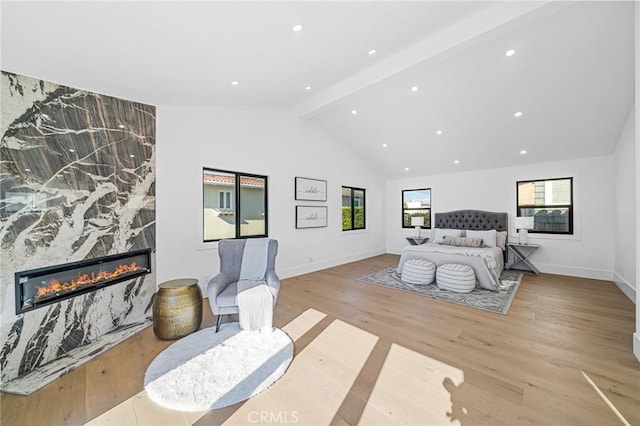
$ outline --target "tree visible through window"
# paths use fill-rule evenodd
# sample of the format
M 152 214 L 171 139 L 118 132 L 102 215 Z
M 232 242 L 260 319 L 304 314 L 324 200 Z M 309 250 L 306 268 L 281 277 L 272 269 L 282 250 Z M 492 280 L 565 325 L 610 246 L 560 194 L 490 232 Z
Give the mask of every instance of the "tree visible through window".
M 402 190 L 402 228 L 412 228 L 411 221 L 411 217 L 424 217 L 424 222 L 423 229 L 431 229 L 431 189 L 429 188 L 424 189 Z
M 203 168 L 203 242 L 215 241 L 226 238 L 267 237 L 267 177 L 265 176 Z
M 573 178 L 563 178 L 526 181 L 517 181 L 517 216 L 534 217 L 534 228 L 528 232 L 558 234 L 573 234 L 573 200 L 572 196 L 573 188 Z
M 344 231 L 360 229 L 365 229 L 366 223 L 365 189 L 342 186 L 342 230 Z

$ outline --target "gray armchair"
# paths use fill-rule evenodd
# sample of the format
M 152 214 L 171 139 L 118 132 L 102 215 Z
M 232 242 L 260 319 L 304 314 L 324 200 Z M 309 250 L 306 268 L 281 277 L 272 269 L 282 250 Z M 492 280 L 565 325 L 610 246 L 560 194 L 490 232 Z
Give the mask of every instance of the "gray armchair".
M 209 302 L 213 313 L 217 316 L 216 327 L 216 333 L 221 325 L 223 315 L 238 314 L 237 285 L 241 275 L 243 261 L 251 261 L 244 256 L 245 245 L 248 240 L 244 239 L 219 240 L 218 251 L 220 259 L 220 272 L 208 281 L 207 290 Z M 275 260 L 278 248 L 278 240 L 269 239 L 268 244 L 265 274 L 263 278 L 272 294 L 274 306 L 279 292 L 280 281 L 275 271 Z M 264 258 L 256 261 L 264 262 Z

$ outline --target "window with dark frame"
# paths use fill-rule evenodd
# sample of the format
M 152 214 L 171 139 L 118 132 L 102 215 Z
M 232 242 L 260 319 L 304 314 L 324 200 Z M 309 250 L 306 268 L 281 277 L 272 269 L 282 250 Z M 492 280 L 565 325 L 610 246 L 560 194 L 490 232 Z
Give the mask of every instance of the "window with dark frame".
M 517 216 L 534 217 L 534 226 L 528 233 L 563 234 L 573 234 L 573 177 L 559 178 L 522 181 L 517 181 Z
M 362 229 L 366 229 L 366 216 L 365 189 L 343 186 L 342 189 L 342 230 L 345 231 Z
M 424 217 L 424 225 L 420 227 L 423 229 L 431 229 L 431 189 L 429 188 L 420 189 L 402 190 L 402 228 L 415 228 L 411 224 L 412 217 Z
M 203 200 L 203 242 L 212 242 L 227 238 L 241 238 L 268 237 L 267 184 L 267 176 L 207 168 L 203 168 L 202 182 Z

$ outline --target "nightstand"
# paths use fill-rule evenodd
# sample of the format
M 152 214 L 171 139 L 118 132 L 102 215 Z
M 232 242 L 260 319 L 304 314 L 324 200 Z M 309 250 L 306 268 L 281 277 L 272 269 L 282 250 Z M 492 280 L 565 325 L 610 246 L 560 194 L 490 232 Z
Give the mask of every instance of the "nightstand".
M 527 259 L 541 246 L 537 244 L 529 244 L 507 243 L 508 255 L 508 262 L 506 269 L 533 273 L 538 276 L 541 272 Z
M 420 245 L 425 243 L 429 238 L 427 237 L 419 237 L 415 236 L 413 237 L 406 237 L 406 240 L 412 245 Z

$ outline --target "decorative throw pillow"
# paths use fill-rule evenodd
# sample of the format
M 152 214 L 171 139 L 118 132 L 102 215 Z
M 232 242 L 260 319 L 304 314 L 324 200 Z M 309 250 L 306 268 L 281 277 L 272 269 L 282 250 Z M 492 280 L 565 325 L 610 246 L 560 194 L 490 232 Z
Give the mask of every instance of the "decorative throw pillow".
M 432 243 L 442 244 L 444 243 L 444 239 L 446 236 L 459 237 L 462 235 L 462 230 L 453 229 L 435 228 L 432 234 Z
M 484 243 L 482 239 L 472 238 L 459 237 L 445 236 L 443 245 L 448 245 L 462 247 L 470 247 L 479 248 L 484 246 Z
M 501 248 L 503 251 L 506 250 L 507 231 L 498 231 L 496 235 L 496 241 L 497 247 Z
M 497 231 L 494 229 L 491 230 L 476 231 L 474 230 L 466 230 L 466 236 L 469 238 L 479 238 L 483 239 L 485 247 L 497 247 L 496 241 L 496 237 Z

